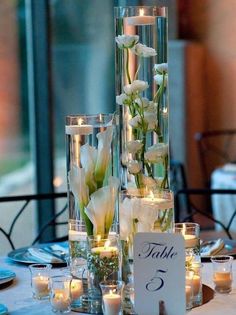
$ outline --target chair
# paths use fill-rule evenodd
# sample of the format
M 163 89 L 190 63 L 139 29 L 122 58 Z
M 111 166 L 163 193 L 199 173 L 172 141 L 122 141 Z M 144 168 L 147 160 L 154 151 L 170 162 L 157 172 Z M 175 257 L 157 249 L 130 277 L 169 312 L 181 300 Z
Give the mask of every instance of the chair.
M 16 249 L 12 238 L 15 226 L 22 214 L 32 201 L 46 200 L 65 199 L 67 198 L 67 194 L 64 192 L 63 193 L 43 194 L 30 195 L 14 196 L 4 197 L 0 197 L 0 203 L 16 203 L 19 207 L 19 202 L 23 203 L 17 212 L 13 220 L 10 225 L 9 231 L 7 231 L 2 227 L 0 225 L 0 232 L 5 236 L 9 243 L 12 249 Z M 62 222 L 57 219 L 66 211 L 67 207 L 67 200 L 62 209 L 57 211 L 54 217 L 49 220 L 44 226 L 42 226 L 38 234 L 34 240 L 32 240 L 32 245 L 33 245 L 40 241 L 41 237 L 48 227 L 53 226 L 56 230 L 56 226 L 68 224 L 68 221 Z M 53 239 L 48 240 L 48 242 L 62 241 L 67 240 L 67 235 L 61 237 L 57 237 Z
M 215 130 L 203 132 L 198 132 L 195 134 L 195 138 L 197 145 L 198 150 L 200 167 L 201 167 L 202 178 L 204 178 L 204 184 L 205 188 L 210 188 L 210 180 L 211 174 L 214 169 L 220 165 L 225 164 L 231 162 L 231 163 L 236 161 L 236 129 L 229 129 L 227 130 Z
M 204 217 L 212 221 L 215 225 L 219 225 L 222 229 L 229 239 L 233 239 L 233 234 L 231 231 L 233 223 L 234 221 L 236 223 L 235 219 L 236 215 L 236 203 L 234 209 L 222 209 L 222 211 L 230 211 L 232 213 L 228 222 L 222 222 L 216 218 L 215 218 L 213 214 L 209 213 L 209 211 L 206 204 L 204 208 L 201 207 L 194 198 L 194 196 L 211 196 L 214 194 L 219 194 L 224 195 L 222 194 L 235 195 L 236 197 L 236 189 L 180 189 L 175 194 L 175 204 L 179 206 L 179 198 L 182 196 L 188 197 L 189 203 L 184 206 L 188 208 L 185 210 L 189 214 L 181 222 L 188 221 L 194 221 L 195 214 L 200 214 Z M 178 209 L 178 213 L 181 211 Z M 214 234 L 217 235 L 216 231 Z M 183 211 L 185 209 L 180 210 Z

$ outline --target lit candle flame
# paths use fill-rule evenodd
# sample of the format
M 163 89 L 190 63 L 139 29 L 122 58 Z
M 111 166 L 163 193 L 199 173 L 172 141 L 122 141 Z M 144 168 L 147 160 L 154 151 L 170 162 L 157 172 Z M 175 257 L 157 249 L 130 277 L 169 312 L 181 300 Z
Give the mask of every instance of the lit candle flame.
M 144 16 L 144 9 L 140 9 L 139 11 L 139 15 L 142 16 Z
M 97 242 L 100 242 L 101 238 L 101 235 L 98 235 L 96 236 Z
M 154 200 L 154 195 L 152 191 L 150 191 L 149 197 L 153 200 Z
M 163 114 L 167 114 L 168 112 L 168 108 L 167 107 L 163 109 Z
M 182 233 L 182 235 L 185 235 L 186 233 L 186 228 L 185 224 L 183 224 Z
M 81 118 L 78 119 L 78 123 L 79 127 L 83 122 L 83 119 Z
M 107 240 L 105 243 L 104 247 L 107 248 L 105 247 L 109 247 L 110 243 L 110 240 Z

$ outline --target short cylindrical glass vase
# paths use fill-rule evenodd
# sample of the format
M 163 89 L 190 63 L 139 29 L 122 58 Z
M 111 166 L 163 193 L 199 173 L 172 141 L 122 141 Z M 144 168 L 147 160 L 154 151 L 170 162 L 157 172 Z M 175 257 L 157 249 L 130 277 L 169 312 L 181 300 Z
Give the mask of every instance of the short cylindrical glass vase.
M 163 188 L 169 188 L 169 135 L 168 118 L 169 114 L 168 81 L 167 30 L 167 7 L 145 7 L 119 7 L 115 8 L 116 49 L 116 101 L 119 114 L 121 130 L 120 128 L 121 170 L 120 174 L 123 188 L 134 186 L 138 188 L 142 188 L 146 187 L 150 189 Z
M 108 239 L 103 239 L 97 235 L 96 237 L 92 236 L 88 237 L 88 252 L 87 256 L 88 278 L 88 289 L 89 309 L 91 313 L 97 313 L 101 312 L 102 308 L 102 294 L 100 284 L 103 281 L 117 280 L 121 280 L 121 256 L 120 243 L 118 235 L 109 235 Z

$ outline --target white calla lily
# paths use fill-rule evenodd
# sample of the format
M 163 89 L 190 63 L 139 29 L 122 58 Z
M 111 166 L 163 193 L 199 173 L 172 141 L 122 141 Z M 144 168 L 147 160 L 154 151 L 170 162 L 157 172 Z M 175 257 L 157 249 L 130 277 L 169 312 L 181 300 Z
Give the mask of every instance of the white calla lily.
M 98 189 L 97 191 L 91 194 L 89 203 L 85 209 L 85 213 L 93 224 L 93 234 L 98 235 L 107 236 L 110 228 L 112 224 L 114 215 L 115 208 L 115 204 L 117 196 L 119 184 L 119 180 L 115 178 L 111 177 L 109 180 L 109 185 Z
M 144 57 L 145 58 L 150 57 L 158 55 L 157 54 L 156 50 L 152 48 L 147 46 L 140 43 L 137 43 L 132 49 L 133 52 L 140 57 Z
M 98 187 L 102 187 L 104 178 L 106 174 L 110 160 L 111 156 L 111 145 L 113 134 L 113 128 L 112 126 L 108 126 L 106 130 L 101 132 L 97 134 L 98 141 L 98 145 L 97 160 L 95 168 L 95 179 L 98 185 Z
M 70 185 L 71 190 L 75 198 L 80 206 L 83 207 L 87 205 L 89 201 L 89 190 L 85 180 L 85 171 L 83 168 L 77 167 L 75 164 L 71 169 L 68 174 L 68 178 Z
M 119 48 L 123 49 L 124 48 L 132 48 L 139 40 L 139 36 L 137 35 L 118 35 L 115 39 Z
M 97 149 L 91 146 L 87 143 L 86 144 L 81 146 L 80 152 L 80 156 L 81 164 L 82 166 L 85 171 L 85 180 L 87 185 L 88 185 L 90 193 L 95 191 L 97 187 L 96 182 L 94 178 L 94 174 L 97 157 Z

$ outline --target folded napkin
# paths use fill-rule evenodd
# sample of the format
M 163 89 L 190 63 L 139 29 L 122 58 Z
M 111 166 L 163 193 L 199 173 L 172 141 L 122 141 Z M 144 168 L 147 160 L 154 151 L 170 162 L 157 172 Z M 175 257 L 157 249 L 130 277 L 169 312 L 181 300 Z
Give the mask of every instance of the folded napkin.
M 232 172 L 236 172 L 236 163 L 228 163 L 224 165 L 223 168 L 225 171 Z
M 203 257 L 212 256 L 220 252 L 224 247 L 224 241 L 222 239 L 218 239 L 215 241 L 208 242 L 201 246 L 201 256 Z
M 32 257 L 36 258 L 38 261 L 46 263 L 62 263 L 66 262 L 64 260 L 54 256 L 52 252 L 52 254 L 43 250 L 44 249 L 39 248 L 35 248 L 31 247 L 32 248 L 28 248 L 28 251 Z

